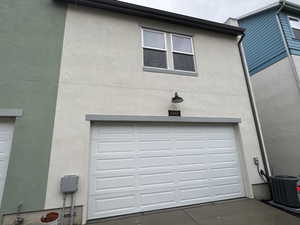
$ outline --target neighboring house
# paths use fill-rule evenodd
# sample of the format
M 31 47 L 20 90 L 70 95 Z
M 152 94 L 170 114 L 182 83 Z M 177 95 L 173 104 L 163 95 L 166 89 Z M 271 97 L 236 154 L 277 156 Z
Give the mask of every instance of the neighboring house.
M 243 34 L 243 29 L 236 27 L 121 2 L 104 0 L 64 0 L 68 4 L 66 16 L 64 7 L 55 5 L 52 1 L 43 0 L 39 4 L 34 0 L 15 4 L 26 9 L 16 9 L 17 22 L 7 15 L 9 21 L 6 51 L 0 53 L 5 62 L 3 84 L 1 89 L 0 116 L 18 119 L 2 120 L 1 125 L 9 138 L 4 151 L 11 151 L 2 206 L 3 213 L 15 212 L 19 203 L 23 201 L 22 216 L 26 218 L 25 222 L 34 224 L 46 210 L 56 210 L 62 207 L 63 197 L 60 191 L 61 176 L 74 174 L 79 176 L 79 189 L 75 196 L 77 209 L 76 218 L 84 223 L 88 220 L 152 210 L 244 197 L 257 198 L 263 194 L 264 184 L 252 160 L 256 156 L 262 164 L 263 152 L 260 146 L 250 94 L 247 87 L 248 80 L 243 71 L 237 38 Z M 171 100 L 176 91 L 184 100 L 180 105 L 181 117 L 168 117 L 168 110 L 178 108 Z M 4 224 L 11 224 L 16 215 L 4 216 Z
M 1 0 L 0 7 L 0 66 L 1 70 L 0 75 L 0 193 L 1 213 L 15 213 L 19 205 L 21 211 L 33 211 L 43 209 L 45 200 L 53 126 L 56 103 L 57 90 L 65 19 L 65 7 L 48 0 L 28 0 L 24 1 L 14 0 Z
M 262 126 L 262 130 L 270 162 L 270 166 L 274 175 L 294 175 L 298 176 L 300 173 L 300 140 L 299 136 L 300 132 L 300 84 L 299 82 L 300 74 L 300 6 L 292 3 L 282 1 L 238 18 L 238 22 L 240 26 L 246 29 L 243 45 L 248 68 L 250 74 L 255 97 Z

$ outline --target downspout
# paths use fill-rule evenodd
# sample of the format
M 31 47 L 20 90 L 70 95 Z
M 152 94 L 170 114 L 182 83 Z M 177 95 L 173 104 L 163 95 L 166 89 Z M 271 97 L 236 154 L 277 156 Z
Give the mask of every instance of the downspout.
M 284 8 L 286 7 L 286 1 L 284 0 L 282 1 L 280 1 L 281 6 L 277 12 L 276 13 L 276 18 L 280 32 L 282 39 L 284 43 L 284 45 L 288 58 L 289 63 L 291 67 L 292 72 L 296 80 L 297 86 L 300 91 L 300 82 L 299 78 L 295 64 L 294 60 L 290 52 L 287 41 L 286 36 L 283 30 L 282 24 L 280 20 L 280 16 L 279 15 L 283 9 Z
M 254 98 L 252 86 L 250 80 L 249 72 L 247 67 L 246 60 L 242 44 L 242 42 L 245 36 L 244 32 L 238 42 L 238 44 L 241 60 L 245 78 L 247 88 L 249 96 L 250 102 L 251 107 L 255 125 L 257 135 L 260 149 L 262 157 L 264 167 L 267 179 L 272 175 L 267 155 L 263 137 L 262 132 L 261 126 L 259 120 L 259 118 L 255 102 L 255 98 Z

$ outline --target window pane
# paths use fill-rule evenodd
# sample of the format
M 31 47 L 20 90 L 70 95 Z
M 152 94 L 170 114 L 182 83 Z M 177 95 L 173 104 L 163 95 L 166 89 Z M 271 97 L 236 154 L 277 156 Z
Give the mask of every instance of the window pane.
M 159 68 L 167 68 L 167 62 L 166 53 L 167 52 L 158 50 L 146 49 L 144 47 L 144 66 L 154 67 Z
M 293 29 L 294 34 L 294 38 L 300 40 L 300 30 L 298 29 Z
M 165 49 L 165 37 L 164 33 L 160 32 L 145 30 L 143 30 L 143 33 L 144 47 L 154 48 Z
M 173 35 L 172 34 L 173 51 L 176 51 L 188 53 L 192 53 L 192 39 L 190 37 L 186 37 Z
M 195 70 L 194 60 L 194 56 L 193 55 L 189 55 L 177 53 L 173 53 L 174 64 L 174 68 L 175 70 L 192 71 L 194 72 Z
M 300 29 L 300 21 L 298 19 L 294 18 L 289 18 L 290 24 L 292 28 Z

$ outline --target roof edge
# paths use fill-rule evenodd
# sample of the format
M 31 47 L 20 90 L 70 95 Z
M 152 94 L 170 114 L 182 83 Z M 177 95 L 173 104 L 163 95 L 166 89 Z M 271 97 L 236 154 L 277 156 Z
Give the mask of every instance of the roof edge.
M 244 29 L 242 28 L 220 23 L 188 16 L 161 10 L 143 6 L 137 5 L 131 3 L 123 2 L 115 0 L 55 0 L 57 1 L 89 7 L 96 8 L 104 9 L 129 15 L 140 16 L 147 18 L 165 21 L 167 22 L 179 24 L 183 25 L 202 29 L 236 36 L 244 33 Z
M 273 3 L 261 8 L 251 11 L 248 13 L 236 18 L 237 20 L 241 20 L 251 16 L 265 11 L 273 8 L 279 7 L 280 3 L 278 2 L 274 3 Z
M 236 18 L 237 20 L 241 20 L 257 14 L 273 8 L 277 8 L 278 7 L 283 6 L 283 8 L 288 10 L 291 9 L 295 10 L 295 9 L 300 12 L 300 5 L 292 2 L 281 0 L 280 1 L 270 4 L 262 8 L 260 8 L 256 10 L 250 12 L 241 16 Z

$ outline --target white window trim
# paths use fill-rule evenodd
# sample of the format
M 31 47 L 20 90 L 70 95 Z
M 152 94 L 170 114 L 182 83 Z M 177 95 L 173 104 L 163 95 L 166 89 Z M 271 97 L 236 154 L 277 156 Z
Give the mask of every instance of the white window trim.
M 193 39 L 193 36 L 187 35 L 178 34 L 170 32 L 162 31 L 150 28 L 141 27 L 141 40 L 142 44 L 141 44 L 143 49 L 151 49 L 155 50 L 164 51 L 166 52 L 167 62 L 167 66 L 168 67 L 164 68 L 145 66 L 143 62 L 143 67 L 144 71 L 160 72 L 169 73 L 179 74 L 193 76 L 197 75 L 197 68 L 195 58 Z M 174 68 L 173 59 L 173 53 L 177 53 L 181 54 L 190 55 L 194 57 L 194 64 L 195 70 L 193 71 L 183 70 L 179 70 Z M 144 45 L 144 31 L 156 32 L 159 33 L 164 34 L 165 48 L 165 49 L 160 48 L 150 47 Z M 188 52 L 183 52 L 174 50 L 173 47 L 173 35 L 176 36 L 180 37 L 189 38 L 191 42 L 192 53 Z M 168 38 L 170 42 L 168 45 Z M 169 57 L 170 55 L 171 59 L 169 61 Z
M 143 28 L 141 28 L 141 32 L 142 48 L 157 50 L 164 51 L 168 52 L 167 51 L 167 36 L 166 32 L 155 30 L 141 27 Z M 154 32 L 155 33 L 159 33 L 164 35 L 164 38 L 165 48 L 160 48 L 145 46 L 144 43 L 144 31 Z
M 289 22 L 290 25 L 292 29 L 295 29 L 300 30 L 300 18 L 294 17 L 292 16 L 288 16 Z M 296 20 L 295 23 L 297 21 L 299 23 L 299 27 L 295 27 L 292 25 L 291 20 Z
M 300 18 L 292 16 L 288 16 L 289 19 L 296 20 L 299 22 L 300 20 Z
M 172 56 L 173 58 L 173 53 L 177 53 L 181 54 L 190 55 L 194 57 L 194 66 L 195 70 L 194 71 L 180 70 L 173 68 L 174 71 L 183 72 L 187 72 L 196 73 L 196 64 L 195 59 L 194 52 L 193 37 L 191 36 L 176 34 L 171 33 L 171 48 Z M 187 52 L 178 51 L 174 50 L 173 45 L 173 36 L 188 38 L 190 39 L 192 52 L 193 53 Z M 173 67 L 175 67 L 174 64 Z
M 171 33 L 171 51 L 172 53 L 176 53 L 190 55 L 194 55 L 194 51 L 193 40 L 192 36 L 190 36 L 175 34 Z M 174 50 L 173 41 L 173 36 L 181 37 L 190 39 L 192 52 L 190 53 L 191 52 L 186 52 L 178 51 Z
M 292 32 L 293 38 L 293 39 L 298 40 L 300 39 L 296 38 L 295 34 L 294 29 L 299 30 L 300 30 L 300 18 L 292 16 L 288 16 L 289 24 Z M 299 24 L 299 27 L 296 27 L 292 25 L 292 22 L 291 20 L 295 20 L 297 21 L 292 21 Z

